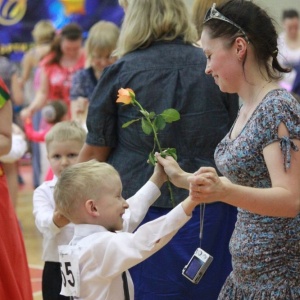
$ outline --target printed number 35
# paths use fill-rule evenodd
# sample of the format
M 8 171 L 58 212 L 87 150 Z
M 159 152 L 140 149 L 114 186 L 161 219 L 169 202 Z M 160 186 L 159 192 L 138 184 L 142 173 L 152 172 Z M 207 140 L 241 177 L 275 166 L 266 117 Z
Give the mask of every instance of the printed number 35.
M 65 287 L 66 287 L 67 283 L 70 284 L 73 288 L 75 285 L 75 281 L 74 276 L 72 272 L 71 262 L 64 262 L 64 267 L 61 262 L 61 265 L 60 263 L 62 278 L 62 282 Z M 65 270 L 62 269 L 65 268 Z

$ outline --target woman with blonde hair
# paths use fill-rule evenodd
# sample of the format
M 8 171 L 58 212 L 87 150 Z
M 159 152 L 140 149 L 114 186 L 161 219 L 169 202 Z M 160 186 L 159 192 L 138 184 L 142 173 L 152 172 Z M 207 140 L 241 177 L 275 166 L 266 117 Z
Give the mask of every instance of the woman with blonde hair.
M 215 147 L 229 129 L 237 113 L 238 103 L 236 95 L 223 94 L 214 84 L 214 80 L 204 75 L 206 59 L 202 49 L 194 46 L 198 36 L 183 0 L 141 0 L 129 1 L 118 42 L 116 53 L 120 58 L 113 64 L 105 69 L 92 95 L 89 107 L 87 121 L 88 133 L 86 142 L 79 156 L 79 162 L 94 159 L 111 163 L 120 173 L 123 181 L 123 194 L 125 198 L 134 194 L 137 189 L 146 182 L 153 170 L 152 166 L 147 164 L 147 158 L 153 147 L 153 137 L 144 134 L 138 122 L 126 128 L 122 128 L 122 124 L 140 118 L 140 112 L 130 105 L 119 106 L 116 102 L 118 91 L 121 87 L 133 89 L 140 103 L 147 111 L 160 113 L 167 108 L 175 108 L 180 114 L 180 120 L 166 126 L 159 134 L 160 143 L 163 148 L 171 147 L 177 150 L 178 162 L 192 172 L 196 171 L 199 166 L 208 165 L 214 166 L 213 154 Z M 214 257 L 214 261 L 199 284 L 195 286 L 180 274 L 199 244 L 200 210 L 198 206 L 191 220 L 166 247 L 146 261 L 130 270 L 134 282 L 136 299 L 149 300 L 171 299 L 175 300 L 188 299 L 198 299 L 199 295 L 207 300 L 215 300 L 224 281 L 231 269 L 231 259 L 228 249 L 229 238 L 232 232 L 236 218 L 236 209 L 225 204 L 215 203 L 208 206 L 205 211 L 204 230 L 202 245 L 205 251 Z M 148 211 L 143 222 L 148 222 L 169 212 L 172 208 L 168 187 L 163 185 L 162 194 L 155 204 Z M 180 202 L 189 194 L 186 189 L 172 187 L 175 205 Z

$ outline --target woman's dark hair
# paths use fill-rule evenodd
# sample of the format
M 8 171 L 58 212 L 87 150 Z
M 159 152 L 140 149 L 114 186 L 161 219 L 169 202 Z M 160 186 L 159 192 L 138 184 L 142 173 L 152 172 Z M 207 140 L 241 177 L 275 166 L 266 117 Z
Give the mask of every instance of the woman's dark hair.
M 63 39 L 66 39 L 71 41 L 75 41 L 83 38 L 83 33 L 82 29 L 79 24 L 75 23 L 70 23 L 66 25 L 61 29 L 61 30 L 56 36 L 51 46 L 51 53 L 53 53 L 53 57 L 46 63 L 50 65 L 55 63 L 59 63 L 61 58 L 63 54 L 61 48 L 61 43 Z
M 279 79 L 282 77 L 282 73 L 286 73 L 290 72 L 290 69 L 284 68 L 280 65 L 277 58 L 278 52 L 277 41 L 278 35 L 275 28 L 273 19 L 261 8 L 252 2 L 251 1 L 237 0 L 230 0 L 215 8 L 221 13 L 221 14 L 241 27 L 247 36 L 248 39 L 253 47 L 254 54 L 260 66 L 263 66 L 268 75 L 269 79 Z M 217 19 L 212 18 L 206 22 L 204 21 L 204 28 L 208 28 L 211 38 L 225 37 L 231 40 L 229 45 L 232 45 L 237 37 L 245 37 L 243 33 L 235 26 L 227 22 Z M 244 64 L 245 62 L 247 57 L 245 57 Z M 273 62 L 270 64 L 270 59 Z
M 294 18 L 299 18 L 299 13 L 294 9 L 287 9 L 289 10 L 284 10 L 282 14 L 282 20 Z

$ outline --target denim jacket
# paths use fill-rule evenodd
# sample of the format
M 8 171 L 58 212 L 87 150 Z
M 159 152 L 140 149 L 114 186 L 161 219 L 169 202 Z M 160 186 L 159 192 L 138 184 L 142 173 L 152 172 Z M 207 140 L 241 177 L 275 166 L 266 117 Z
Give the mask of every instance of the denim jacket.
M 158 114 L 166 109 L 171 108 L 178 110 L 181 116 L 180 120 L 167 125 L 159 134 L 159 138 L 162 148 L 176 147 L 179 165 L 187 172 L 194 172 L 202 166 L 215 166 L 213 155 L 217 144 L 229 130 L 236 116 L 238 109 L 238 96 L 222 93 L 214 82 L 213 78 L 205 74 L 206 59 L 202 49 L 192 45 L 186 44 L 180 38 L 173 41 L 164 41 L 156 42 L 143 49 L 139 49 L 127 54 L 112 65 L 106 68 L 93 93 L 90 103 L 87 121 L 88 132 L 87 139 L 87 144 L 98 146 L 107 146 L 113 148 L 108 161 L 120 172 L 123 185 L 123 195 L 125 199 L 134 194 L 149 178 L 153 172 L 153 167 L 147 163 L 148 156 L 153 148 L 153 136 L 144 134 L 139 121 L 126 128 L 121 128 L 122 124 L 130 120 L 140 118 L 142 114 L 132 105 L 115 104 L 119 88 L 130 88 L 134 90 L 136 98 L 147 111 L 153 111 Z M 171 207 L 170 195 L 166 184 L 162 189 L 162 194 L 154 205 L 160 207 Z M 176 204 L 180 202 L 187 196 L 188 192 L 184 190 L 172 187 Z

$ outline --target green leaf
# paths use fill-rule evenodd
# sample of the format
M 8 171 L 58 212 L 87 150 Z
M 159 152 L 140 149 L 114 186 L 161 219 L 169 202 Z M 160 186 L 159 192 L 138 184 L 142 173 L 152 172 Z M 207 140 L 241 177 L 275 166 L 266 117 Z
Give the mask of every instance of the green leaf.
M 154 126 L 158 129 L 156 130 L 162 130 L 164 129 L 166 125 L 166 121 L 164 119 L 161 115 L 159 115 L 155 118 L 154 122 Z
M 151 124 L 147 119 L 143 118 L 142 119 L 142 129 L 145 134 L 149 135 L 151 134 L 153 130 Z
M 165 122 L 170 123 L 175 122 L 173 121 L 178 121 L 180 119 L 180 115 L 178 111 L 175 109 L 170 108 L 172 109 L 167 109 L 163 111 L 160 115 L 164 118 Z
M 155 112 L 150 112 L 149 114 L 149 118 L 152 119 L 154 119 L 155 115 L 156 116 Z
M 171 156 L 177 161 L 177 156 L 176 149 L 174 148 L 168 148 L 164 150 L 163 149 L 162 154 L 161 152 L 162 157 Z
M 123 128 L 125 128 L 132 124 L 132 123 L 140 121 L 140 119 L 136 119 L 129 121 L 123 124 L 122 127 Z
M 156 160 L 155 156 L 153 152 L 152 152 L 150 153 L 149 154 L 149 158 L 148 156 L 149 163 L 153 166 L 155 166 L 156 162 Z

